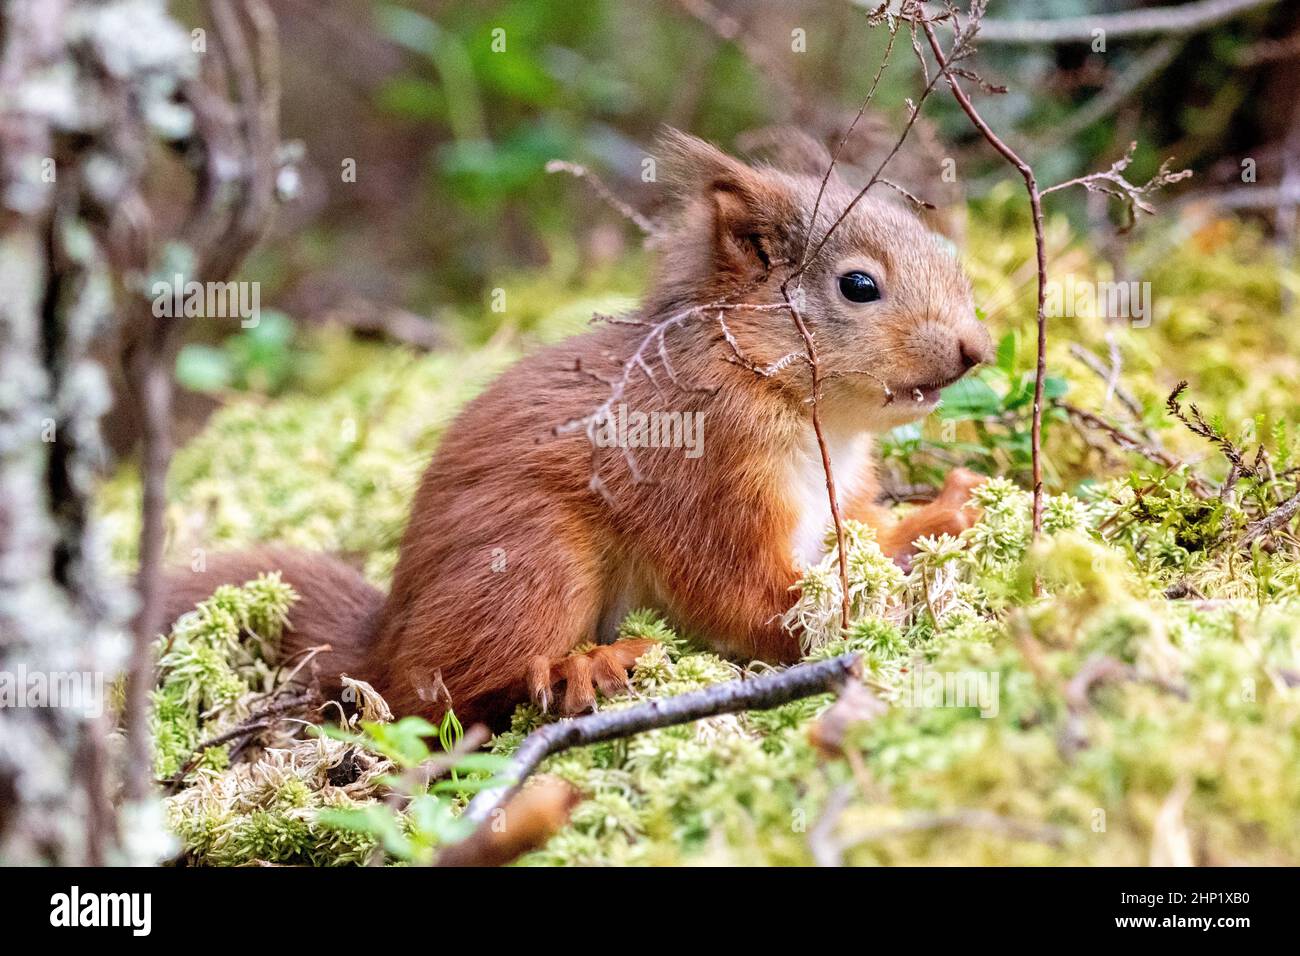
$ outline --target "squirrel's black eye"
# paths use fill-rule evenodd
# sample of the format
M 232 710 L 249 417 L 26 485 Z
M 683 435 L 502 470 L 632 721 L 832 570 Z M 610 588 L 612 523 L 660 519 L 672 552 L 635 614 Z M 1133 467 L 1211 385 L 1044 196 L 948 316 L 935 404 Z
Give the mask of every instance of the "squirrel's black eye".
M 839 287 L 842 294 L 847 300 L 856 303 L 867 303 L 881 299 L 881 294 L 876 282 L 869 274 L 861 271 L 853 271 L 842 275 L 839 279 Z

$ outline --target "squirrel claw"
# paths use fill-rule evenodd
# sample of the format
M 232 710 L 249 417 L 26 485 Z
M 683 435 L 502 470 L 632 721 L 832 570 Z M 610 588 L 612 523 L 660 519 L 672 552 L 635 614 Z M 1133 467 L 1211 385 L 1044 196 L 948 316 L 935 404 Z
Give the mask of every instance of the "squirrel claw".
M 531 658 L 529 662 L 526 680 L 529 695 L 537 704 L 542 714 L 548 714 L 551 697 L 551 661 L 547 657 L 539 655 Z
M 552 687 L 564 683 L 563 695 L 558 698 L 558 712 L 565 716 L 573 716 L 595 710 L 597 691 L 606 697 L 632 690 L 628 673 L 635 665 L 636 660 L 657 642 L 648 640 L 626 639 L 554 660 L 539 656 L 532 659 L 529 666 L 528 687 L 530 695 L 546 714 L 552 695 Z

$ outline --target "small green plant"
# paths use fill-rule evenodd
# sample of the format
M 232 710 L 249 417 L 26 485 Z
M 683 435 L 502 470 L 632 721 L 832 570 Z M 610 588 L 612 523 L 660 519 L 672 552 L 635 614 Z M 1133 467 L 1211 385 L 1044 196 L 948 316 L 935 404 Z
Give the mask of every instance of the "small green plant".
M 944 389 L 936 422 L 908 424 L 892 431 L 881 444 L 884 456 L 902 471 L 909 482 L 939 485 L 948 469 L 958 464 L 985 473 L 1023 479 L 1029 474 L 1032 460 L 1030 427 L 1034 387 L 1034 369 L 1017 366 L 1018 339 L 1015 330 L 1005 334 L 999 342 L 994 363 Z M 1049 403 L 1066 395 L 1069 383 L 1060 375 L 1049 375 L 1045 381 L 1044 434 L 1051 424 L 1065 420 L 1065 414 Z M 937 428 L 941 437 L 930 435 Z
M 438 727 L 421 717 L 406 717 L 392 723 L 360 721 L 358 730 L 327 726 L 319 729 L 323 735 L 384 756 L 398 772 L 381 779 L 380 784 L 389 790 L 385 799 L 360 806 L 322 810 L 318 817 L 322 825 L 373 838 L 388 856 L 400 862 L 417 864 L 430 862 L 438 848 L 465 839 L 475 827 L 457 813 L 469 795 L 486 788 L 502 786 L 509 782 L 497 776 L 509 762 L 506 756 L 483 753 L 456 754 L 455 749 L 464 731 L 450 710 Z M 442 749 L 435 753 L 426 741 L 437 738 Z M 451 774 L 447 779 L 436 779 L 443 773 Z

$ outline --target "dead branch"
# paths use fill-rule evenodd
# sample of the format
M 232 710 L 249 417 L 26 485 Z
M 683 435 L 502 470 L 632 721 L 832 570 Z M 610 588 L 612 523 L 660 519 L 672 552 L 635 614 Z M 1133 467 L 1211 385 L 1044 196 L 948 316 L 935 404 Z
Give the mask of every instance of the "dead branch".
M 769 709 L 802 698 L 833 691 L 858 670 L 858 654 L 846 654 L 831 659 L 796 665 L 779 672 L 719 684 L 691 693 L 654 700 L 619 710 L 612 710 L 548 724 L 532 732 L 516 750 L 503 776 L 511 782 L 507 786 L 482 791 L 471 802 L 464 814 L 481 827 L 546 758 L 569 749 L 690 722 L 706 717 L 749 710 Z
M 1064 19 L 1028 20 L 1011 21 L 996 19 L 985 20 L 981 27 L 981 37 L 988 42 L 998 44 L 1029 45 L 1091 42 L 1095 30 L 1103 30 L 1109 39 L 1158 35 L 1175 36 L 1197 33 L 1252 11 L 1271 6 L 1278 0 L 1197 0 L 1180 5 Z M 866 4 L 870 0 L 857 0 Z
M 791 312 L 796 328 L 803 340 L 811 379 L 811 393 L 810 397 L 811 421 L 823 467 L 828 498 L 837 544 L 837 564 L 841 588 L 841 626 L 846 631 L 850 625 L 850 592 L 848 575 L 846 537 L 835 482 L 828 443 L 824 433 L 820 415 L 822 376 L 815 340 L 801 314 L 791 301 L 784 282 L 780 290 Z
M 1022 177 L 1029 198 L 1034 229 L 1037 275 L 1036 327 L 1037 331 L 1035 381 L 1032 410 L 1031 443 L 1033 485 L 1032 530 L 1035 537 L 1041 532 L 1043 507 L 1042 452 L 1042 416 L 1046 369 L 1047 331 L 1045 308 L 1047 275 L 1046 246 L 1043 224 L 1042 195 L 1072 184 L 1114 195 L 1142 211 L 1153 211 L 1146 202 L 1148 192 L 1191 174 L 1169 172 L 1167 162 L 1149 184 L 1140 187 L 1127 183 L 1121 173 L 1128 164 L 1128 155 L 1109 170 L 1040 191 L 1033 168 L 1025 161 L 988 126 L 961 85 L 951 65 L 959 57 L 971 56 L 974 52 L 973 39 L 977 33 L 983 36 L 986 0 L 972 0 L 966 27 L 961 27 L 955 12 L 950 8 L 946 18 L 954 21 L 955 38 L 952 52 L 946 55 L 933 27 L 939 18 L 928 18 L 904 4 L 913 24 L 924 32 L 935 60 L 956 102 L 982 136 Z
M 1057 184 L 1041 191 L 1042 195 L 1073 186 L 1081 186 L 1088 191 L 1099 193 L 1120 200 L 1126 212 L 1126 221 L 1118 230 L 1122 233 L 1127 232 L 1135 223 L 1138 212 L 1154 214 L 1155 210 L 1146 199 L 1150 194 L 1164 187 L 1192 177 L 1192 170 L 1173 172 L 1169 169 L 1172 159 L 1166 159 L 1152 178 L 1144 184 L 1139 185 L 1129 182 L 1122 173 L 1130 164 L 1137 145 L 1136 141 L 1130 143 L 1124 155 L 1106 170 L 1092 173 Z
M 1239 549 L 1247 549 L 1257 538 L 1282 528 L 1300 513 L 1300 489 L 1275 509 L 1259 519 L 1248 524 L 1238 543 Z
M 273 702 L 258 710 L 229 730 L 205 740 L 196 745 L 191 754 L 173 776 L 156 782 L 170 791 L 182 786 L 185 777 L 196 768 L 204 752 L 212 748 L 236 741 L 242 742 L 256 734 L 268 729 L 280 720 L 305 714 L 322 702 L 318 693 L 308 692 Z
M 1071 760 L 1081 750 L 1090 746 L 1086 730 L 1086 718 L 1091 708 L 1091 694 L 1094 688 L 1106 683 L 1144 683 L 1184 700 L 1188 699 L 1188 692 L 1186 688 L 1157 677 L 1144 677 L 1133 667 L 1107 655 L 1095 655 L 1089 658 L 1064 688 L 1067 717 L 1061 731 L 1058 747 L 1064 759 Z
M 1107 384 L 1107 397 L 1113 394 L 1123 404 L 1146 439 L 1150 442 L 1150 433 L 1143 423 L 1144 410 L 1141 404 L 1119 381 L 1119 366 L 1116 353 L 1109 368 L 1093 353 L 1078 343 L 1070 343 L 1070 353 L 1101 378 Z
M 592 447 L 592 472 L 589 487 L 607 499 L 611 496 L 599 474 L 599 448 L 596 438 L 596 430 L 609 419 L 616 404 L 622 401 L 634 375 L 643 375 L 658 390 L 660 386 L 650 363 L 656 358 L 661 369 L 673 386 L 684 392 L 711 393 L 711 389 L 692 386 L 680 379 L 669 356 L 666 336 L 673 329 L 704 316 L 721 317 L 725 311 L 778 311 L 790 308 L 788 302 L 765 305 L 719 301 L 682 310 L 658 322 L 650 323 L 643 320 L 619 320 L 619 324 L 644 326 L 648 330 L 630 356 L 623 361 L 618 376 L 608 379 L 578 363 L 570 370 L 609 386 L 610 392 L 606 399 L 589 414 L 568 420 L 553 427 L 550 432 L 555 436 L 585 432 Z M 634 482 L 647 482 L 630 447 L 620 447 L 620 451 Z
M 880 686 L 852 678 L 844 680 L 837 701 L 811 724 L 808 731 L 809 740 L 819 753 L 829 758 L 845 756 L 852 747 L 847 745 L 849 733 L 853 728 L 878 719 L 888 712 L 889 707 L 875 692 Z
M 1122 450 L 1137 453 L 1171 471 L 1184 467 L 1184 462 L 1153 443 L 1146 442 L 1119 426 L 1107 421 L 1100 416 L 1058 398 L 1053 404 L 1067 413 L 1077 425 L 1103 432 Z M 1200 497 L 1209 497 L 1209 490 L 1204 481 L 1188 471 L 1188 483 Z
M 938 40 L 932 22 L 922 19 L 919 24 L 925 34 L 941 74 L 945 76 L 952 95 L 974 126 L 996 151 L 1019 172 L 1024 181 L 1030 203 L 1035 239 L 1037 278 L 1036 325 L 1037 329 L 1037 355 L 1031 429 L 1031 446 L 1033 490 L 1032 527 L 1035 537 L 1041 532 L 1043 507 L 1042 458 L 1041 438 L 1043 401 L 1046 375 L 1046 317 L 1045 312 L 1047 269 L 1041 198 L 1034 170 L 991 129 L 978 112 L 958 81 L 949 71 L 949 59 Z M 969 46 L 969 37 L 981 28 L 984 2 L 972 3 L 970 22 L 965 35 L 958 27 L 958 42 Z
M 836 828 L 843 813 L 849 804 L 853 793 L 853 787 L 849 784 L 842 784 L 833 790 L 815 824 L 808 832 L 808 845 L 817 866 L 824 867 L 838 867 L 843 865 L 843 848 L 835 833 Z
M 720 311 L 716 318 L 725 341 L 732 353 L 727 359 L 751 371 L 757 376 L 763 378 L 770 378 L 796 362 L 807 360 L 805 353 L 791 352 L 770 363 L 760 365 L 747 356 L 727 324 L 723 315 Z
M 802 291 L 802 277 L 835 231 L 870 188 L 878 181 L 885 168 L 897 153 L 920 114 L 920 107 L 933 88 L 933 81 L 928 83 L 918 103 L 910 104 L 911 112 L 903 132 L 881 162 L 868 182 L 853 198 L 829 227 L 813 249 L 809 251 L 824 192 L 845 144 L 873 98 L 892 51 L 897 29 L 893 17 L 888 17 L 890 40 L 866 97 L 832 157 L 820 184 L 796 268 L 781 284 L 781 293 L 804 345 L 810 372 L 810 409 L 811 421 L 823 466 L 830 512 L 837 544 L 837 566 L 841 589 L 841 625 L 846 631 L 850 623 L 850 595 L 846 539 L 828 444 L 822 426 L 820 412 L 822 377 L 815 340 L 803 317 L 791 300 L 788 287 L 792 281 Z M 880 22 L 885 9 L 883 5 L 868 17 L 872 26 Z M 886 384 L 885 389 L 886 401 L 893 396 Z
M 905 188 L 887 179 L 881 178 L 879 181 L 881 185 L 885 186 L 893 190 L 905 199 L 919 208 L 932 210 L 937 208 L 935 204 L 917 196 Z
M 889 24 L 889 37 L 884 54 L 867 93 L 857 113 L 847 128 L 836 148 L 820 183 L 811 214 L 808 230 L 800 255 L 799 268 L 802 272 L 806 265 L 808 249 L 812 234 L 816 227 L 822 200 L 831 176 L 849 140 L 864 116 L 874 97 L 885 69 L 889 62 L 897 36 L 897 25 L 891 20 Z M 886 4 L 880 9 L 868 15 L 868 23 L 875 26 Z
M 786 282 L 801 280 L 803 274 L 819 254 L 832 235 L 871 188 L 879 181 L 884 170 L 897 154 L 919 118 L 922 105 L 931 94 L 939 78 L 937 73 L 934 78 L 929 80 L 916 101 L 908 101 L 909 116 L 902 132 L 896 140 L 894 145 L 881 161 L 866 185 L 861 188 L 814 246 L 811 252 L 805 251 L 798 268 Z

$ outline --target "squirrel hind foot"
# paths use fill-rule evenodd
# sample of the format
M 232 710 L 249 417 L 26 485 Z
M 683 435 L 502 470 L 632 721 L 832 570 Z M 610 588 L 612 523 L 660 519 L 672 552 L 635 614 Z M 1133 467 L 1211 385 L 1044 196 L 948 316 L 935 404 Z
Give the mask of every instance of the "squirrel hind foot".
M 657 642 L 649 640 L 627 639 L 556 659 L 538 655 L 530 660 L 527 677 L 528 692 L 532 700 L 547 714 L 554 705 L 561 716 L 575 716 L 595 709 L 597 690 L 606 697 L 631 690 L 628 674 L 638 659 Z M 556 688 L 563 684 L 563 695 L 557 693 Z

